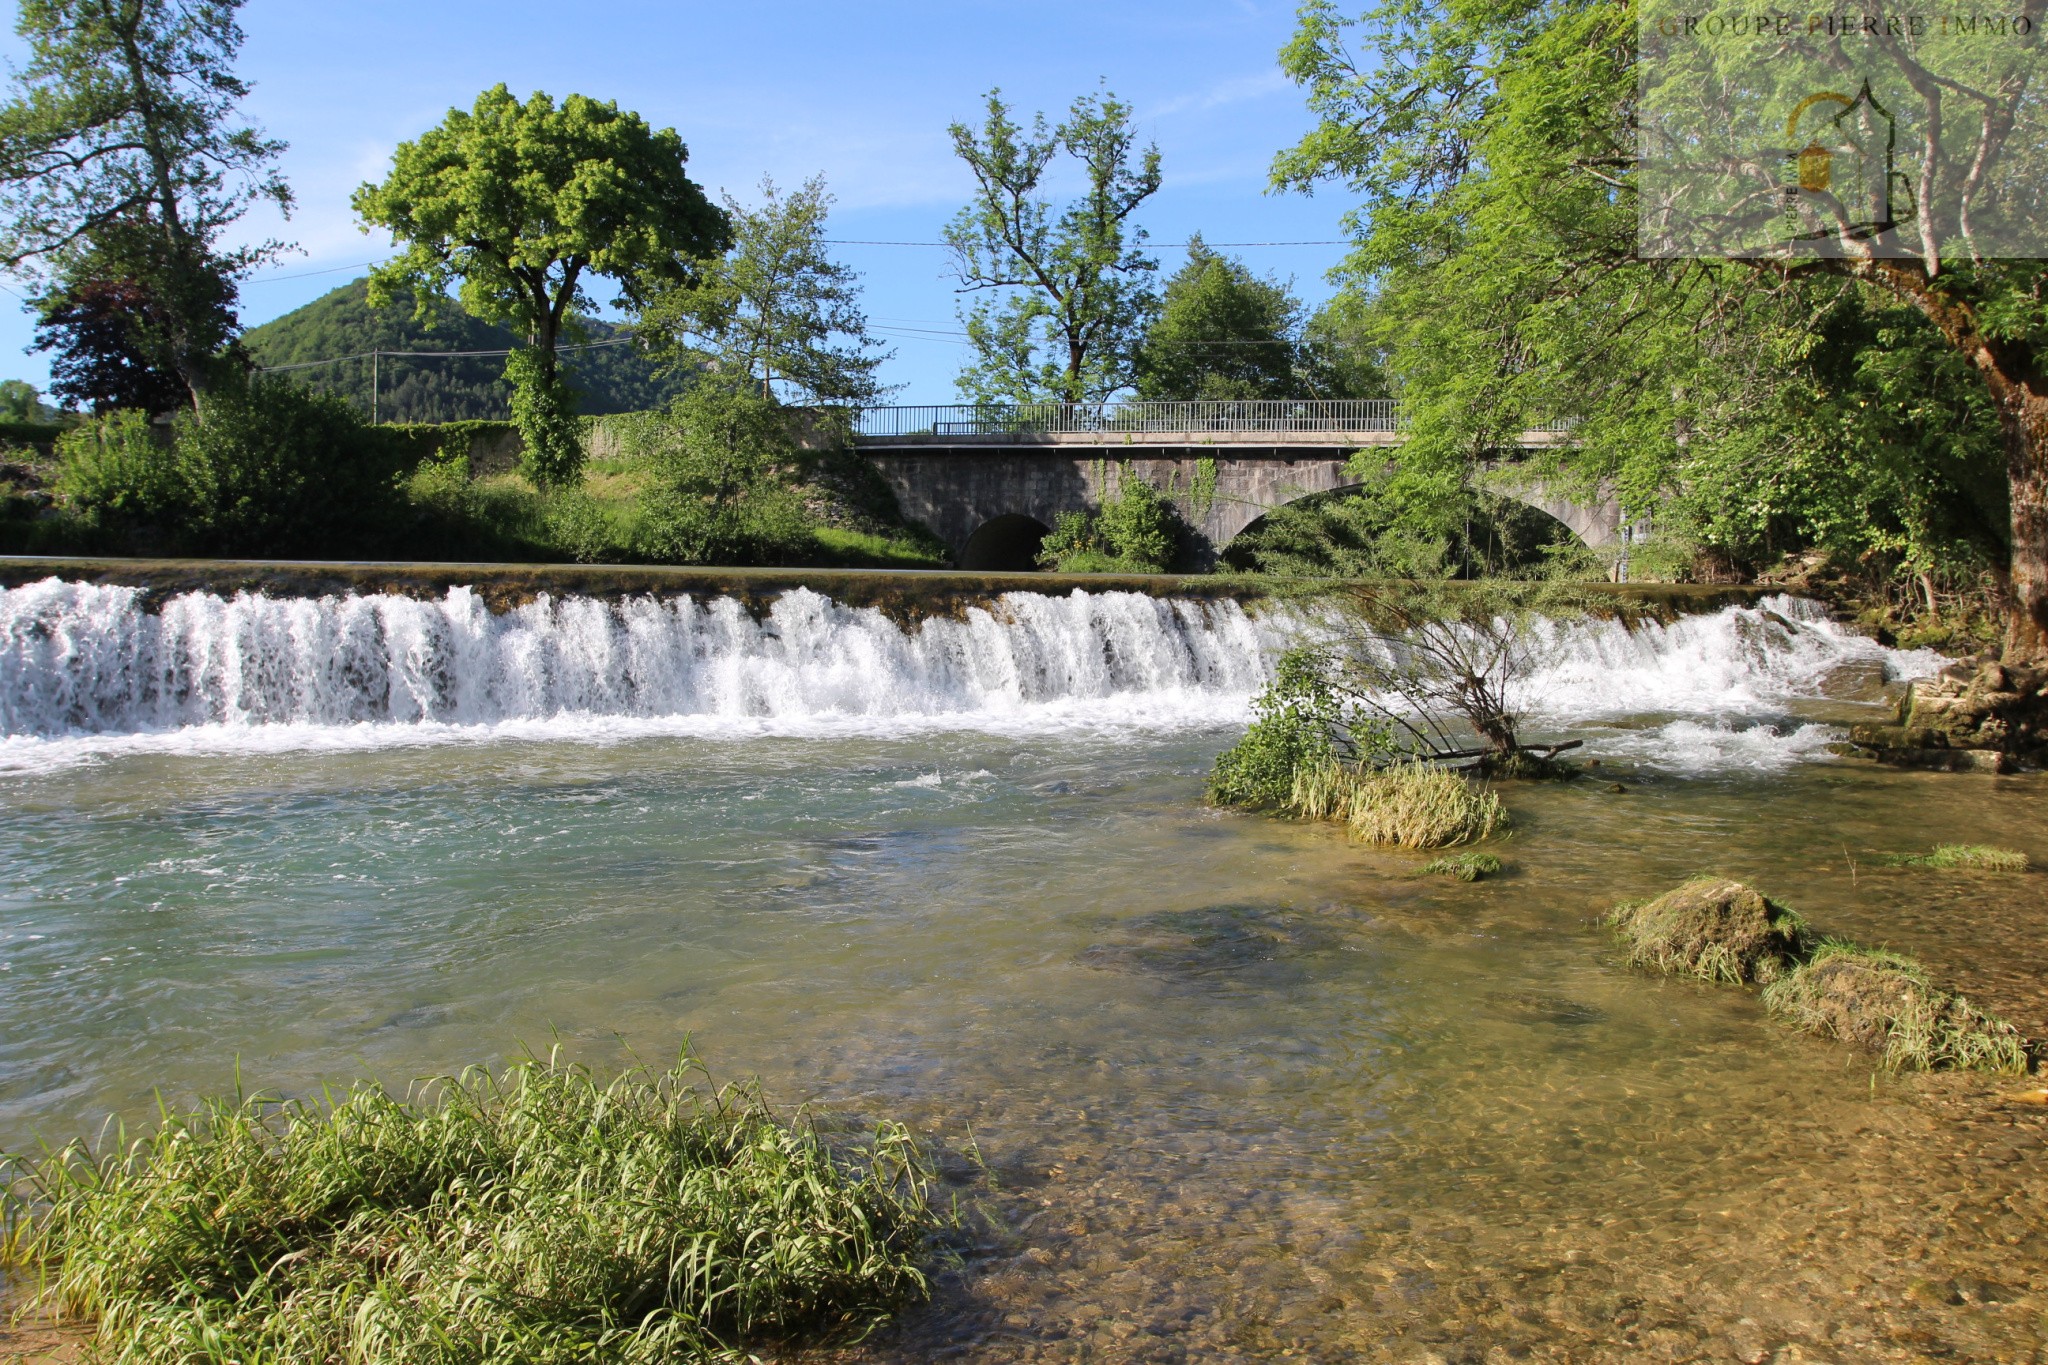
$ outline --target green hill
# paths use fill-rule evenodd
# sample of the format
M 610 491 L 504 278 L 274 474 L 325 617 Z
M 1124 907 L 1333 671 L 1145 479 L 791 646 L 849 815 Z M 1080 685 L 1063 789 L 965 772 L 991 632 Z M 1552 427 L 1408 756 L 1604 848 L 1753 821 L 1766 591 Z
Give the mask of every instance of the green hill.
M 335 361 L 287 373 L 311 387 L 343 395 L 367 415 L 371 410 L 372 364 L 369 358 L 338 360 L 374 350 L 388 352 L 504 351 L 521 343 L 511 331 L 470 317 L 451 301 L 442 301 L 430 326 L 417 320 L 409 300 L 374 310 L 367 303 L 367 282 L 359 278 L 284 316 L 244 332 L 242 343 L 258 365 L 268 367 Z M 504 356 L 386 356 L 376 362 L 377 416 L 385 422 L 436 422 L 509 418 L 509 390 L 501 378 Z M 580 411 L 593 415 L 660 407 L 682 387 L 676 379 L 658 377 L 652 364 L 628 344 L 562 353 L 563 372 L 581 393 Z M 616 325 L 586 319 L 589 342 L 602 341 L 623 335 Z

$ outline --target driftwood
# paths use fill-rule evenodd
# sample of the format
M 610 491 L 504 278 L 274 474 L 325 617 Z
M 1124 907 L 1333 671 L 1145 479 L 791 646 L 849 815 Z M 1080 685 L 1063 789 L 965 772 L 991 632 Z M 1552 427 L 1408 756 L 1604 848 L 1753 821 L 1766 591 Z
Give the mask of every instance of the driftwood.
M 1520 751 L 1533 754 L 1548 760 L 1561 752 L 1582 747 L 1585 741 L 1576 739 L 1549 745 L 1529 745 L 1520 747 Z M 1427 756 L 1434 761 L 1445 761 L 1486 757 L 1496 752 L 1490 748 L 1432 752 Z

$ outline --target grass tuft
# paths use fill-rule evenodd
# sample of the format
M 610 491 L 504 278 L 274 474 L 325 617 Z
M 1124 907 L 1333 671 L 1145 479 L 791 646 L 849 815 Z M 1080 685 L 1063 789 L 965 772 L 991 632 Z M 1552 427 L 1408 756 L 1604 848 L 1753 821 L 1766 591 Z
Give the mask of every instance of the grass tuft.
M 1943 844 L 1924 855 L 1893 855 L 1888 861 L 1894 865 L 1938 869 L 1966 869 L 2005 872 L 2025 872 L 2029 866 L 2027 855 L 2021 852 L 1982 845 Z
M 1381 769 L 1361 768 L 1332 761 L 1297 769 L 1287 810 L 1302 819 L 1342 821 L 1355 839 L 1365 842 L 1415 849 L 1447 847 L 1481 840 L 1508 827 L 1508 816 L 1496 793 L 1489 786 L 1477 785 L 1455 772 L 1424 763 L 1404 763 Z
M 2030 1046 L 2012 1025 L 1933 985 L 1919 962 L 1891 951 L 1830 939 L 1817 944 L 1806 962 L 1764 990 L 1767 1009 L 1802 1029 L 1856 1044 L 1878 1055 L 1887 1071 L 1973 1070 L 2015 1074 L 2028 1070 Z
M 109 1359 L 191 1361 L 530 1362 L 728 1360 L 749 1343 L 851 1340 L 928 1290 L 917 1262 L 946 1220 L 929 1202 L 930 1165 L 907 1129 L 884 1124 L 856 1151 L 830 1151 L 807 1119 L 779 1120 L 751 1087 L 700 1088 L 703 1071 L 686 1056 L 666 1073 L 637 1068 L 608 1081 L 551 1057 L 421 1083 L 401 1099 L 368 1084 L 316 1104 L 238 1097 L 165 1117 L 152 1135 L 96 1153 L 83 1144 L 4 1164 L 10 1250 L 48 1308 L 95 1322 L 94 1352 Z
M 1629 949 L 1632 964 L 1728 984 L 1774 981 L 1788 971 L 1797 959 L 1807 931 L 1798 914 L 1733 880 L 1698 876 L 1670 892 L 1646 902 L 1623 902 L 1608 913 L 1608 922 Z
M 1417 869 L 1417 875 L 1442 875 L 1452 877 L 1462 882 L 1473 882 L 1502 870 L 1502 864 L 1498 858 L 1489 853 L 1469 851 L 1435 859 Z

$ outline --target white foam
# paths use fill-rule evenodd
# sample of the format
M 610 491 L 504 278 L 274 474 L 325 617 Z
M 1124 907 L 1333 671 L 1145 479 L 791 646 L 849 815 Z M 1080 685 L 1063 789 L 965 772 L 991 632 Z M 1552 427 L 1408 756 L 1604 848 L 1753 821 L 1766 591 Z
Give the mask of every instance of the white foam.
M 1235 603 L 1165 600 L 1134 593 L 1015 594 L 904 630 L 876 610 L 846 607 L 805 589 L 785 594 L 758 620 L 736 600 L 544 598 L 496 615 L 467 587 L 430 601 L 386 595 L 306 598 L 186 593 L 146 612 L 136 589 L 48 581 L 0 593 L 0 771 L 38 771 L 135 754 L 278 753 L 517 741 L 609 744 L 656 736 L 739 741 L 766 736 L 883 738 L 963 729 L 1014 737 L 1060 732 L 1112 737 L 1240 724 L 1288 633 L 1284 620 L 1255 618 Z M 1816 605 L 1781 597 L 1663 626 L 1584 621 L 1556 627 L 1520 701 L 1543 729 L 1563 729 L 1653 712 L 1671 724 L 1614 737 L 1643 760 L 1687 769 L 1799 761 L 1834 736 L 1823 727 L 1786 726 L 1774 707 L 1823 693 L 1830 677 L 1852 665 L 1900 679 L 1938 668 L 1939 656 L 1891 651 L 1835 626 Z

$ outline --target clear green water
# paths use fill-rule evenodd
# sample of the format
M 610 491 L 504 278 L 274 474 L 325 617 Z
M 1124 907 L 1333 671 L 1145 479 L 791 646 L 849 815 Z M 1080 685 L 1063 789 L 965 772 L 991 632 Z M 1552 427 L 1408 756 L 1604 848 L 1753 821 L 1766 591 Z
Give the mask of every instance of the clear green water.
M 1879 870 L 1874 854 L 1949 839 L 2005 843 L 2048 863 L 2042 779 L 1917 775 L 1821 761 L 1766 775 L 1657 776 L 1510 789 L 1509 876 L 1470 886 L 1409 875 L 1420 858 L 1349 848 L 1331 832 L 1203 809 L 1199 780 L 1228 731 L 1163 736 L 500 743 L 357 753 L 137 756 L 0 782 L 0 1142 L 64 1137 L 234 1082 L 298 1091 L 368 1073 L 394 1082 L 559 1038 L 588 1061 L 667 1057 L 689 1038 L 720 1077 L 759 1074 L 776 1100 L 908 1120 L 944 1147 L 976 1141 L 994 1173 L 962 1265 L 942 1276 L 935 1302 L 846 1356 L 858 1360 L 2036 1360 L 2048 1342 L 2047 1109 L 2009 1102 L 2018 1083 L 1966 1077 L 1874 1083 L 1866 1059 L 1774 1027 L 1744 992 L 1656 980 L 1623 968 L 1591 920 L 1613 897 L 1651 893 L 1700 868 L 1753 879 L 1820 925 L 1915 951 L 2037 1035 L 2048 1034 L 2048 879 Z

